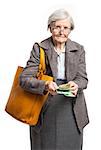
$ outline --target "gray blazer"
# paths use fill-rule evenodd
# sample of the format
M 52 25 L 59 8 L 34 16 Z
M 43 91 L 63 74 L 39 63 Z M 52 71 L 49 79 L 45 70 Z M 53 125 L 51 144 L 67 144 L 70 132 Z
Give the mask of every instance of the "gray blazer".
M 73 109 L 75 117 L 78 127 L 81 133 L 83 129 L 89 122 L 89 121 L 85 99 L 84 95 L 83 90 L 87 88 L 87 84 L 88 82 L 86 70 L 85 57 L 85 52 L 82 46 L 79 44 L 75 42 L 68 39 L 66 43 L 66 52 L 65 59 L 66 77 L 67 81 L 73 81 L 78 84 L 79 89 Z M 39 48 L 39 46 L 43 48 L 45 52 L 46 56 L 46 72 L 48 75 L 52 75 L 54 79 L 54 81 L 56 81 L 57 73 L 57 54 L 54 50 L 54 46 L 52 41 L 52 37 L 48 37 L 50 38 L 46 39 L 39 44 L 35 43 L 31 52 L 30 58 L 27 63 L 27 64 L 22 73 L 20 76 L 20 84 L 22 88 L 30 92 L 35 93 L 44 94 L 45 86 L 45 81 L 37 80 L 36 77 L 38 69 L 40 57 Z

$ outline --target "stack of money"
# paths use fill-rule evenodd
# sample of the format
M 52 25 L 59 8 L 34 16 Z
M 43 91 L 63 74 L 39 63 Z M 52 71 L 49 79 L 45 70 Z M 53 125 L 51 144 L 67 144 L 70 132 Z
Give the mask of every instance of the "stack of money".
M 62 94 L 69 97 L 75 97 L 72 93 L 70 89 L 70 85 L 67 83 L 65 84 L 59 85 L 58 90 L 57 88 L 57 93 L 60 94 Z

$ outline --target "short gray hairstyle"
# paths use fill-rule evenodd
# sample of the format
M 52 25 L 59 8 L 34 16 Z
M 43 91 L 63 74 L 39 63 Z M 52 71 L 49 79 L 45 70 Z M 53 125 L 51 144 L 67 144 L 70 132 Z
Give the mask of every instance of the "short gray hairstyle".
M 75 29 L 74 28 L 74 22 L 72 18 L 66 10 L 62 9 L 59 9 L 55 11 L 49 16 L 48 21 L 48 30 L 50 28 L 52 23 L 57 21 L 60 20 L 67 19 L 71 24 L 71 30 Z

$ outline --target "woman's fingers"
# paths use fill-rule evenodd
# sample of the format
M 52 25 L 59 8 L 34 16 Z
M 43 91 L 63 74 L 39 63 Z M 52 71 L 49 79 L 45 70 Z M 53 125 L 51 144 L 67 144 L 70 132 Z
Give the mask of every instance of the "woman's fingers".
M 48 90 L 51 91 L 56 91 L 56 90 L 58 87 L 56 83 L 52 81 L 46 81 L 46 84 L 45 84 Z
M 78 85 L 73 81 L 69 81 L 68 83 L 70 87 L 71 92 L 76 96 L 78 91 Z

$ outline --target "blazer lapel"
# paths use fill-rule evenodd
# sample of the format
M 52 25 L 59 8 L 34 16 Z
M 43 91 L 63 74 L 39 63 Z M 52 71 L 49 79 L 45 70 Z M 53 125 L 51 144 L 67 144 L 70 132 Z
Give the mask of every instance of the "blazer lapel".
M 53 44 L 52 46 L 51 43 L 49 48 L 46 52 L 47 56 L 48 56 L 49 62 L 52 72 L 54 79 L 55 80 L 56 80 L 57 74 L 57 54 L 54 50 Z
M 44 49 L 49 61 L 49 64 L 51 68 L 54 79 L 55 80 L 56 80 L 57 74 L 57 56 L 58 56 L 56 52 L 54 50 L 54 46 L 52 42 L 52 40 L 50 37 L 48 40 L 40 44 L 40 46 Z

